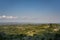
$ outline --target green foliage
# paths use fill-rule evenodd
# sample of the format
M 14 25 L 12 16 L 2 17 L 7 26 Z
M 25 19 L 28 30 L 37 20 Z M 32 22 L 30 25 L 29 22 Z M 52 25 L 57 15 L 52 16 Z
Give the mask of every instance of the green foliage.
M 6 36 L 9 36 L 7 37 L 8 39 L 13 37 L 16 38 L 20 39 L 18 38 L 23 39 L 21 38 L 25 36 L 26 37 L 32 36 L 30 37 L 35 37 L 34 33 L 35 34 L 37 34 L 36 37 L 37 35 L 38 39 L 42 38 L 42 40 L 46 38 L 48 38 L 46 40 L 50 39 L 50 38 L 54 39 L 52 38 L 56 35 L 54 34 L 60 34 L 60 24 L 21 24 L 17 25 L 0 25 L 0 32 L 2 32 L 6 34 Z M 0 40 L 2 36 L 0 34 Z M 27 39 L 26 38 L 26 40 L 27 40 Z

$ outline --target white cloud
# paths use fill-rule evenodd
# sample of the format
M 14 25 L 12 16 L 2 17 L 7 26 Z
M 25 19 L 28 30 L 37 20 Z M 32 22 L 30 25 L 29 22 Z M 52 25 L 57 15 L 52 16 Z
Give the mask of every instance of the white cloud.
M 24 16 L 20 17 L 14 16 L 10 16 L 2 15 L 1 17 L 0 15 L 0 19 L 15 19 L 19 18 L 21 20 L 30 20 L 34 19 L 34 17 Z
M 2 15 L 4 16 L 0 16 L 0 19 L 15 19 L 19 17 L 15 16 L 10 16 Z
M 8 22 L 7 21 L 11 22 L 9 21 L 18 22 L 37 22 L 40 23 L 38 22 L 43 23 L 49 22 L 47 23 L 54 23 L 52 22 L 57 23 L 58 22 L 59 24 L 60 20 L 59 22 L 60 18 L 56 17 L 38 17 L 26 16 L 19 16 L 21 17 L 14 16 L 10 16 L 2 15 L 4 16 L 0 16 L 0 19 L 3 19 L 1 20 L 0 21 Z M 11 19 L 13 20 L 10 20 Z M 57 22 L 57 20 L 58 20 L 58 21 Z

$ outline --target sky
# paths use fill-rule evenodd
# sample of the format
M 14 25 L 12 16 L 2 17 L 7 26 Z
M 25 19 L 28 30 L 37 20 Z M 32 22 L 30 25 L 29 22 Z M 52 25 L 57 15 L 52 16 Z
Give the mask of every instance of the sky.
M 0 0 L 0 22 L 22 22 L 35 23 L 60 23 L 60 0 Z

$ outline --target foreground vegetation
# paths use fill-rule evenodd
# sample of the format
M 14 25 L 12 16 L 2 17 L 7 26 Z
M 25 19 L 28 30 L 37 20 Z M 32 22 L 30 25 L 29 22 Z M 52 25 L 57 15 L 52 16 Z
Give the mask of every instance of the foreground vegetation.
M 16 25 L 0 25 L 0 40 L 60 40 L 60 24 L 18 24 Z

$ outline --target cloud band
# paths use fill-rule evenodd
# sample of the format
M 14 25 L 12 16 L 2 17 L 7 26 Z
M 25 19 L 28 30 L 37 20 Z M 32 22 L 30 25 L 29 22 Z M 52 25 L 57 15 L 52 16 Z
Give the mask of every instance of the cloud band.
M 19 17 L 15 16 L 8 16 L 2 15 L 4 16 L 0 16 L 0 19 L 15 19 Z

